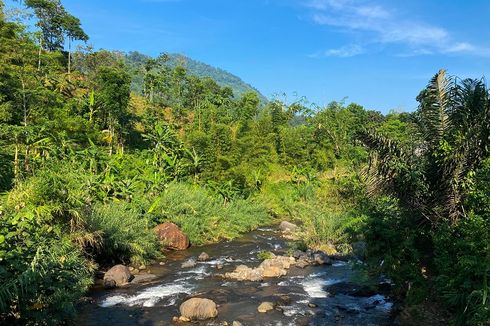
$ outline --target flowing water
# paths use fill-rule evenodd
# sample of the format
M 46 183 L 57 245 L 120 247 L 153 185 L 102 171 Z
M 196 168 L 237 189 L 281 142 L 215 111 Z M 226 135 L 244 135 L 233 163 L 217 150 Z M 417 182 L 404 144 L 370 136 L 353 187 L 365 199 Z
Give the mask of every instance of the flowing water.
M 391 304 L 385 297 L 379 294 L 368 297 L 356 297 L 340 294 L 330 295 L 326 288 L 335 283 L 352 281 L 353 273 L 350 263 L 336 260 L 331 266 L 309 266 L 303 269 L 292 266 L 285 277 L 266 279 L 262 282 L 245 282 L 225 280 L 218 275 L 234 270 L 236 266 L 243 264 L 252 267 L 260 264 L 257 253 L 264 250 L 280 254 L 288 249 L 287 241 L 281 238 L 280 233 L 272 228 L 263 228 L 245 235 L 240 239 L 202 247 L 193 247 L 186 251 L 168 253 L 165 265 L 148 266 L 148 270 L 157 277 L 151 280 L 119 289 L 105 290 L 95 287 L 90 294 L 91 300 L 79 307 L 79 315 L 76 325 L 172 325 L 172 316 L 179 316 L 179 306 L 187 297 L 196 295 L 214 300 L 218 305 L 218 317 L 212 321 L 201 322 L 201 325 L 219 325 L 225 321 L 230 324 L 235 320 L 248 325 L 389 325 Z M 197 263 L 196 267 L 185 269 L 180 267 L 183 261 L 197 256 L 203 251 L 207 252 L 212 260 Z M 265 301 L 278 302 L 278 309 L 265 313 L 258 313 L 257 308 L 260 303 Z M 223 265 L 222 269 L 217 269 L 217 265 Z

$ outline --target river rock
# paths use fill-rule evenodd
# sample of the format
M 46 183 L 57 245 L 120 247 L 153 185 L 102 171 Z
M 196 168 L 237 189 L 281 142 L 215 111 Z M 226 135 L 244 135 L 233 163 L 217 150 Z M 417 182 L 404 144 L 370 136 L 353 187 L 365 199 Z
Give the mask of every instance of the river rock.
M 260 304 L 257 309 L 259 313 L 265 313 L 274 309 L 274 304 L 271 302 L 264 302 Z
M 108 289 L 123 286 L 129 283 L 134 278 L 127 266 L 121 265 L 115 265 L 104 274 L 103 283 L 105 288 Z
M 243 324 L 241 322 L 237 321 L 233 321 L 232 326 L 243 326 Z
M 295 232 L 298 228 L 298 226 L 292 223 L 286 221 L 282 221 L 279 226 L 279 229 L 284 232 L 290 233 Z
M 240 265 L 236 267 L 235 271 L 227 273 L 225 273 L 225 278 L 236 279 L 234 280 L 243 281 L 262 281 L 263 279 L 263 270 L 258 268 L 251 268 L 245 265 Z
M 188 236 L 180 230 L 180 229 L 176 224 L 172 223 L 164 223 L 155 227 L 155 231 L 159 240 L 164 244 L 166 248 L 176 250 L 185 250 L 190 246 L 190 242 Z
M 245 265 L 240 265 L 232 272 L 226 273 L 223 277 L 242 281 L 262 281 L 264 277 L 278 277 L 286 275 L 287 271 L 290 267 L 295 261 L 293 257 L 283 256 L 275 256 L 274 258 L 266 259 L 256 268 L 251 268 Z
M 313 254 L 313 259 L 315 263 L 319 265 L 330 264 L 332 263 L 330 258 L 325 252 L 321 251 L 318 251 Z
M 195 259 L 193 258 L 191 258 L 189 259 L 183 263 L 182 262 L 181 268 L 191 268 L 195 267 L 197 263 Z
M 295 264 L 296 267 L 304 269 L 302 268 L 305 268 L 307 266 L 311 265 L 310 264 L 308 260 L 304 258 L 301 258 L 297 260 Z
M 210 259 L 210 257 L 206 252 L 202 252 L 198 257 L 198 260 L 201 261 L 206 261 Z
M 342 294 L 357 297 L 370 297 L 376 294 L 376 292 L 368 286 L 355 284 L 350 282 L 339 282 L 326 287 L 326 290 L 333 295 L 338 294 Z
M 191 320 L 204 320 L 214 318 L 218 315 L 217 307 L 215 302 L 209 299 L 201 298 L 191 298 L 180 305 L 180 310 L 181 316 L 187 318 Z

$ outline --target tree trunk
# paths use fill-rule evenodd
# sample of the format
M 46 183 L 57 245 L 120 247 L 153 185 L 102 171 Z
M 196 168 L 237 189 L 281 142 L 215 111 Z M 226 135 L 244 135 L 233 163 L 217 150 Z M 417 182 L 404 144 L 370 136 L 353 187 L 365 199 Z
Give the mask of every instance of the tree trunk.
M 69 38 L 69 43 L 68 60 L 68 80 L 70 80 L 71 68 L 71 38 Z
M 25 153 L 24 168 L 24 169 L 27 173 L 28 172 L 30 168 L 29 164 L 30 162 L 29 163 L 30 148 L 28 144 L 26 147 Z
M 18 178 L 19 170 L 19 157 L 18 159 L 19 153 L 19 145 L 16 141 L 15 147 L 14 162 L 14 177 L 17 181 Z
M 39 43 L 38 60 L 38 72 L 41 68 L 41 62 L 42 46 L 42 36 L 40 36 L 39 39 Z
M 22 92 L 22 98 L 23 104 L 22 102 L 23 110 L 23 119 L 24 127 L 28 126 L 27 125 L 27 105 L 26 88 L 25 83 L 23 78 L 21 78 Z

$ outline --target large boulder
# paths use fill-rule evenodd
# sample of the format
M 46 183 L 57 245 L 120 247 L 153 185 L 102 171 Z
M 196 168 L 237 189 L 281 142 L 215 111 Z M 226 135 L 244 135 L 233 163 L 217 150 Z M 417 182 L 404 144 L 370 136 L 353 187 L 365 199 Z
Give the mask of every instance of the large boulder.
M 190 246 L 190 242 L 188 236 L 180 230 L 180 229 L 176 224 L 172 223 L 164 223 L 155 227 L 155 231 L 159 240 L 164 244 L 166 248 L 176 250 L 185 250 Z
M 227 273 L 225 273 L 225 278 L 234 279 L 240 281 L 262 281 L 264 276 L 263 275 L 263 270 L 258 268 L 252 268 L 248 267 L 245 265 L 240 265 L 236 267 L 235 271 Z
M 103 283 L 106 289 L 114 288 L 123 286 L 131 282 L 134 277 L 126 266 L 122 265 L 115 265 L 104 274 Z
M 190 320 L 204 320 L 216 317 L 218 313 L 216 303 L 210 299 L 200 298 L 191 298 L 180 305 L 180 310 L 181 316 Z
M 279 226 L 279 229 L 284 232 L 291 233 L 297 231 L 298 227 L 298 226 L 292 223 L 286 221 L 282 221 Z
M 287 271 L 290 267 L 295 261 L 293 257 L 281 256 L 275 256 L 274 258 L 266 259 L 256 268 L 251 268 L 244 265 L 240 265 L 236 267 L 235 271 L 231 272 L 225 274 L 225 278 L 235 279 L 241 281 L 262 281 L 264 277 L 278 277 L 286 275 Z

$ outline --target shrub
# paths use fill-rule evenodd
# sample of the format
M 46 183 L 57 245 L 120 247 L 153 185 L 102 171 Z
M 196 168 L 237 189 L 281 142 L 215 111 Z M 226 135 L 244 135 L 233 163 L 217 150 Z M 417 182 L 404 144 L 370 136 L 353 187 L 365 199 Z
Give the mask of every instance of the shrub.
M 159 255 L 158 244 L 156 237 L 149 225 L 147 218 L 129 204 L 124 202 L 112 202 L 105 204 L 99 203 L 94 206 L 91 212 L 86 219 L 87 228 L 91 232 L 100 236 L 101 242 L 94 249 L 96 256 L 100 259 L 112 259 L 124 262 L 145 263 Z
M 50 323 L 55 324 L 73 316 L 75 312 L 74 305 L 92 283 L 92 276 L 93 266 L 85 260 L 79 248 L 73 244 L 68 237 L 46 238 L 46 234 L 39 234 L 38 237 L 26 238 L 23 243 L 16 242 L 15 255 L 2 254 L 2 264 L 0 268 L 0 321 L 23 324 L 30 323 L 34 324 Z M 2 246 L 3 250 L 11 239 L 6 239 Z M 33 241 L 44 238 L 41 242 Z

